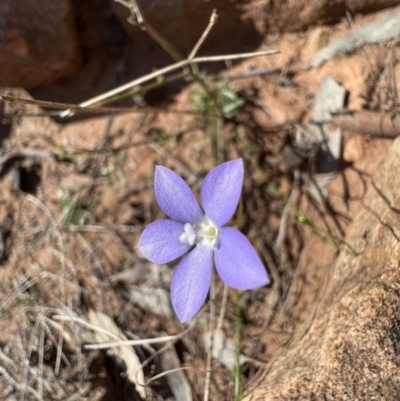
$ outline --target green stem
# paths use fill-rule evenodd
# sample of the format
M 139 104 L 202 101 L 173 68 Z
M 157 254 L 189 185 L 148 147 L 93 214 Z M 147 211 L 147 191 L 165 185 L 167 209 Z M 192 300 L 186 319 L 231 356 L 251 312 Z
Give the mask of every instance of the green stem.
M 239 401 L 242 399 L 243 389 L 243 384 L 241 379 L 240 362 L 241 349 L 242 333 L 242 323 L 241 314 L 240 299 L 240 295 L 239 291 L 235 290 L 235 304 L 236 326 L 235 357 L 234 378 L 235 382 L 234 393 L 235 401 Z

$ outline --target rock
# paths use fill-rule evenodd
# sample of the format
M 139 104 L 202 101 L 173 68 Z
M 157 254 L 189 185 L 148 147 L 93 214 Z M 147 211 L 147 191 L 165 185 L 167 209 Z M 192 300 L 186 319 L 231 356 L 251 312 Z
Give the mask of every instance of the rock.
M 337 22 L 346 17 L 346 11 L 350 12 L 352 16 L 357 13 L 365 14 L 381 10 L 390 7 L 395 6 L 399 4 L 398 0 L 384 0 L 380 1 L 372 0 L 292 0 L 285 1 L 265 0 L 252 0 L 246 6 L 247 13 L 253 21 L 261 34 L 267 34 L 271 29 L 278 29 L 280 31 L 294 31 L 305 30 L 312 26 Z
M 320 50 L 315 54 L 311 63 L 311 66 L 315 68 L 320 66 L 327 61 L 331 59 L 338 53 L 346 53 L 350 54 L 355 52 L 359 48 L 369 44 L 377 44 L 394 39 L 399 33 L 399 28 L 398 23 L 400 16 L 400 8 L 383 14 L 378 18 L 372 22 L 363 24 L 362 26 L 349 32 L 341 38 L 337 38 L 328 45 Z
M 74 74 L 79 68 L 81 61 L 81 55 L 74 23 L 74 18 L 71 0 L 59 0 L 55 2 L 51 0 L 43 0 L 39 3 L 34 0 L 1 0 L 0 5 L 0 51 L 1 55 L 0 62 L 0 86 L 6 86 L 31 88 L 44 84 L 48 84 L 60 78 Z
M 341 253 L 333 266 L 325 293 L 308 320 L 298 329 L 292 339 L 277 357 L 273 359 L 269 366 L 250 386 L 244 400 L 248 401 L 265 400 L 395 400 L 400 398 L 400 377 L 398 373 L 400 362 L 400 272 L 399 268 L 400 252 L 400 178 L 398 174 L 400 155 L 400 139 L 398 138 L 388 151 L 373 178 L 372 185 L 364 202 L 364 207 L 354 220 L 346 240 L 356 250 L 357 256 Z
M 345 140 L 343 148 L 343 152 L 342 157 L 345 162 L 352 163 L 360 161 L 364 156 L 364 144 L 363 139 L 361 135 L 354 135 Z

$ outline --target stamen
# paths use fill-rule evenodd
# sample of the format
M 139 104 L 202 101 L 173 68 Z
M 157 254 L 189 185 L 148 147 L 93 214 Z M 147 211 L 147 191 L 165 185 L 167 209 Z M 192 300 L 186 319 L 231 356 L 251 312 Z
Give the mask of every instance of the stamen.
M 187 244 L 192 245 L 195 243 L 196 237 L 196 233 L 193 227 L 190 223 L 185 223 L 184 228 L 184 232 L 180 235 L 179 240 L 183 243 L 189 243 Z

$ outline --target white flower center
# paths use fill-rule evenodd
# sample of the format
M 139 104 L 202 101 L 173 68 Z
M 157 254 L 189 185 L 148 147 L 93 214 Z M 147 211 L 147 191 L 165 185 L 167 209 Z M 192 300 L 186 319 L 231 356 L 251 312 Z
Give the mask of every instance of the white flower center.
M 184 226 L 184 231 L 179 238 L 182 243 L 187 243 L 190 245 L 200 243 L 214 247 L 217 244 L 219 236 L 219 228 L 214 225 L 211 221 L 204 217 L 204 220 L 195 226 L 187 222 Z

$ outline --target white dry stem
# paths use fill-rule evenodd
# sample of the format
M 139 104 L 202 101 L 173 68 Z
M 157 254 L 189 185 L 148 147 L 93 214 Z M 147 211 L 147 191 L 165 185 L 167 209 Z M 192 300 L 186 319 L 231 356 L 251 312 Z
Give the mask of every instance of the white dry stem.
M 53 112 L 51 115 L 65 117 L 72 116 L 74 112 L 105 113 L 158 113 L 199 114 L 199 112 L 188 110 L 163 109 L 151 107 L 141 108 L 94 107 L 101 105 L 101 102 L 121 93 L 129 90 L 151 80 L 180 68 L 183 68 L 189 65 L 199 63 L 225 61 L 272 55 L 280 52 L 273 50 L 268 51 L 261 51 L 237 54 L 215 56 L 201 57 L 183 60 L 137 79 L 96 97 L 88 100 L 77 105 L 23 98 L 5 95 L 0 96 L 0 100 L 16 103 L 38 105 L 36 106 L 60 109 L 66 109 L 60 112 Z
M 191 115 L 202 114 L 202 112 L 189 110 L 178 110 L 169 108 L 149 107 L 142 107 L 138 108 L 132 107 L 100 107 L 102 108 L 87 107 L 66 103 L 55 102 L 24 98 L 6 95 L 0 95 L 0 100 L 15 103 L 34 105 L 45 108 L 59 109 L 63 110 L 67 109 L 74 113 L 81 113 L 83 112 L 91 114 L 120 114 L 127 113 L 144 114 L 153 113 L 176 114 L 189 114 Z M 46 112 L 48 113 L 30 114 L 25 113 L 20 115 L 27 116 L 33 116 L 33 117 L 45 115 L 58 116 L 61 112 Z
M 155 381 L 160 378 L 172 373 L 179 371 L 186 370 L 195 369 L 192 367 L 180 367 L 182 368 L 177 368 L 166 371 L 154 376 L 145 382 L 144 386 L 148 386 L 151 383 Z
M 212 28 L 216 22 L 218 18 L 218 16 L 216 11 L 215 8 L 212 12 L 209 23 L 205 30 L 196 44 L 192 50 L 188 58 L 189 60 L 193 60 L 193 59 L 198 52 Z
M 189 325 L 184 331 L 179 334 L 174 337 L 177 337 L 173 340 L 166 343 L 163 347 L 156 351 L 151 353 L 151 354 L 143 363 L 142 361 L 141 367 L 142 369 L 146 366 L 159 355 L 166 351 L 171 347 L 175 345 L 176 342 L 182 338 L 193 329 L 196 325 L 199 318 L 203 313 L 205 309 L 205 307 L 203 307 L 198 314 L 194 317 Z M 150 345 L 146 344 L 147 348 Z
M 63 349 L 59 349 L 59 343 L 53 335 L 51 331 L 48 326 L 49 325 L 56 329 L 63 335 L 64 339 L 71 348 L 70 344 L 74 344 L 72 339 L 65 329 L 65 328 L 52 321 L 52 320 L 46 317 L 45 316 L 45 321 L 47 324 L 45 325 L 45 329 L 46 333 L 53 345 L 61 355 L 61 358 L 66 365 L 66 366 L 71 367 L 71 363 L 70 362 L 62 350 Z
M 139 359 L 133 347 L 125 345 L 120 342 L 117 348 L 110 350 L 109 355 L 117 361 L 118 365 L 122 365 L 128 380 L 135 386 L 136 390 L 143 399 L 146 398 L 146 390 L 144 387 L 144 373 Z M 88 315 L 88 319 L 93 324 L 102 328 L 114 334 L 113 339 L 115 335 L 124 342 L 127 338 L 120 328 L 114 323 L 113 319 L 101 312 L 96 312 L 93 310 L 89 310 Z M 101 343 L 109 341 L 109 335 L 106 335 L 97 331 L 94 336 L 97 342 Z
M 114 338 L 118 339 L 120 337 L 119 336 L 109 331 L 92 324 L 88 322 L 81 318 L 72 316 L 60 315 L 54 315 L 52 318 L 55 320 L 62 321 L 60 322 L 67 321 L 74 322 L 79 324 L 84 327 L 93 331 L 108 335 Z
M 163 343 L 176 340 L 180 338 L 180 337 L 176 335 L 170 336 L 166 336 L 157 338 L 134 340 L 121 340 L 119 336 L 107 330 L 92 324 L 88 322 L 83 319 L 76 317 L 60 315 L 56 315 L 52 317 L 54 320 L 63 321 L 72 321 L 81 325 L 84 327 L 96 332 L 107 335 L 119 341 L 112 342 L 104 342 L 96 344 L 89 344 L 84 346 L 85 349 L 102 349 L 118 347 L 122 345 L 130 345 L 134 346 L 146 344 L 150 344 Z
M 170 335 L 172 336 L 167 336 L 155 338 L 135 340 L 122 340 L 114 342 L 108 342 L 93 344 L 89 344 L 84 346 L 85 349 L 102 349 L 113 348 L 118 347 L 122 345 L 126 345 L 137 346 L 145 344 L 155 344 L 168 342 L 177 340 L 179 337 L 176 335 Z
M 268 51 L 263 51 L 217 56 L 199 57 L 191 59 L 186 59 L 166 67 L 116 88 L 79 104 L 79 107 L 88 107 L 99 103 L 111 97 L 126 91 L 134 87 L 149 81 L 160 76 L 195 63 L 215 62 L 241 59 L 271 55 L 279 53 L 273 49 Z M 60 117 L 66 117 L 74 115 L 70 109 L 69 109 L 60 113 Z

